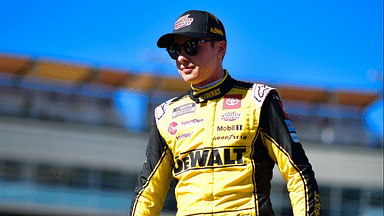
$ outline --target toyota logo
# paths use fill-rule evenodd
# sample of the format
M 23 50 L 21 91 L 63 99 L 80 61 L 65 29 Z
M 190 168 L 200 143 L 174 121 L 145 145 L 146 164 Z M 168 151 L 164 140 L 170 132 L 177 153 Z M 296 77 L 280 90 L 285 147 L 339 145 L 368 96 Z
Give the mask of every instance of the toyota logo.
M 229 98 L 224 102 L 229 106 L 234 106 L 238 104 L 239 104 L 240 100 L 236 98 Z

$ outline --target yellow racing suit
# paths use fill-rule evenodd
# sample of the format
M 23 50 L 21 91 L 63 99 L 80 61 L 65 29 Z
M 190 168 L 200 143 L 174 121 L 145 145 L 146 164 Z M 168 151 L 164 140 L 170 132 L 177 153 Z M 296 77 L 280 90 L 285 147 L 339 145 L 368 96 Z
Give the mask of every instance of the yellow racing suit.
M 155 109 L 155 118 L 146 152 L 146 157 L 132 201 L 130 211 L 131 216 L 159 215 L 173 175 L 177 183 L 175 190 L 178 211 L 176 216 L 195 215 L 244 216 L 267 215 L 274 215 L 270 198 L 271 181 L 274 164 L 277 164 L 280 171 L 287 184 L 294 215 L 319 215 L 320 207 L 318 188 L 312 168 L 298 139 L 294 128 L 283 108 L 277 90 L 262 84 L 255 84 L 234 80 L 225 70 L 225 76 L 220 82 L 208 88 L 202 89 L 191 88 L 189 92 L 162 104 Z

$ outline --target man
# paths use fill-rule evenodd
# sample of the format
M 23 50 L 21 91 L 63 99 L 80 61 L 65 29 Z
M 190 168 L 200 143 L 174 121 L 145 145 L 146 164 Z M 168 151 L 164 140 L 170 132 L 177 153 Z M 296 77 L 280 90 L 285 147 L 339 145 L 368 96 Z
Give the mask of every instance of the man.
M 294 215 L 319 215 L 320 205 L 317 185 L 312 168 L 298 139 L 295 130 L 283 108 L 277 90 L 262 84 L 248 83 L 234 80 L 221 65 L 226 52 L 227 44 L 224 27 L 220 20 L 209 12 L 192 10 L 181 15 L 175 23 L 173 33 L 163 35 L 158 41 L 158 47 L 165 48 L 176 63 L 177 69 L 184 80 L 192 85 L 187 93 L 163 103 L 155 109 L 155 118 L 146 153 L 146 158 L 130 209 L 130 215 L 159 215 L 173 175 L 177 183 L 175 191 L 179 216 L 190 215 L 249 215 L 274 215 L 269 197 L 271 188 L 272 170 L 276 162 L 287 184 Z

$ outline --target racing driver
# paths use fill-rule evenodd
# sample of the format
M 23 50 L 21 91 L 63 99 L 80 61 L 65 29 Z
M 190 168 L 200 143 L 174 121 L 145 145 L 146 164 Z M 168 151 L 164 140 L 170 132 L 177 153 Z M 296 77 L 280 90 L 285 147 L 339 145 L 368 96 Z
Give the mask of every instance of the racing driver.
M 276 163 L 286 183 L 294 215 L 319 215 L 320 205 L 317 182 L 311 165 L 299 141 L 294 127 L 284 109 L 277 90 L 264 84 L 249 83 L 233 79 L 223 67 L 222 63 L 227 47 L 226 33 L 220 20 L 212 14 L 204 11 L 191 10 L 184 13 L 176 20 L 172 33 L 163 35 L 157 42 L 158 47 L 166 48 L 171 58 L 175 60 L 178 71 L 183 79 L 191 85 L 190 90 L 181 96 L 169 100 L 155 108 L 155 117 L 146 152 L 146 157 L 132 201 L 129 216 L 159 216 L 173 176 L 176 181 L 175 195 L 177 202 L 177 216 L 194 215 L 241 216 L 274 215 L 270 198 L 272 171 Z

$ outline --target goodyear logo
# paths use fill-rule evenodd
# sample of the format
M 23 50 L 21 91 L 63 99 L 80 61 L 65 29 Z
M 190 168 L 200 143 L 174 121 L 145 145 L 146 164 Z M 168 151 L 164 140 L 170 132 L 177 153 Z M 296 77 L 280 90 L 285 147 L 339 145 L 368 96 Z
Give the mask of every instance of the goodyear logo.
M 244 166 L 244 154 L 246 151 L 246 146 L 237 146 L 235 147 L 221 147 L 206 149 L 198 149 L 191 151 L 183 153 L 178 157 L 176 159 L 176 164 L 174 169 L 175 175 L 177 175 L 187 171 L 199 169 L 203 169 L 220 168 L 232 166 Z
M 240 135 L 230 134 L 232 135 L 218 136 L 214 136 L 213 138 L 214 142 L 216 140 L 246 140 L 247 138 L 248 137 L 244 135 Z

